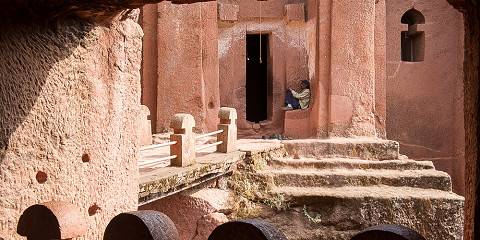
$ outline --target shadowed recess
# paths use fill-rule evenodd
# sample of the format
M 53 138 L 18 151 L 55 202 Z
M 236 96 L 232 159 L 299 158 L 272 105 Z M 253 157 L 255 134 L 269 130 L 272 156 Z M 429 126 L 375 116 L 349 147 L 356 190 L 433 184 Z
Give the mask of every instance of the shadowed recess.
M 17 233 L 25 237 L 29 240 L 61 239 L 61 233 L 59 223 L 57 218 L 53 212 L 45 206 L 41 205 L 34 205 L 25 210 L 21 216 L 17 228 Z
M 251 219 L 253 220 L 246 220 L 229 222 L 219 226 L 212 233 L 209 237 L 208 240 L 269 240 L 287 240 L 286 236 L 281 232 L 274 226 L 266 222 L 259 220 Z
M 419 11 L 415 9 L 411 9 L 408 11 L 402 16 L 401 23 L 410 25 L 419 24 L 424 24 L 425 22 L 425 18 L 423 14 Z
M 351 240 L 387 240 L 385 239 L 392 240 L 426 240 L 425 238 L 415 231 L 409 228 L 403 226 L 397 225 L 377 225 L 379 226 L 370 227 L 354 236 Z
M 85 37 L 94 26 L 90 24 L 86 24 L 75 20 L 62 21 L 64 22 L 44 26 L 36 24 L 0 24 L 0 56 L 0 79 L 2 79 L 0 86 L 0 102 L 3 104 L 0 107 L 0 135 L 0 165 L 2 162 L 6 151 L 8 150 L 11 136 L 24 121 L 31 112 L 49 76 L 51 69 L 59 62 L 69 56 L 76 47 L 85 41 Z

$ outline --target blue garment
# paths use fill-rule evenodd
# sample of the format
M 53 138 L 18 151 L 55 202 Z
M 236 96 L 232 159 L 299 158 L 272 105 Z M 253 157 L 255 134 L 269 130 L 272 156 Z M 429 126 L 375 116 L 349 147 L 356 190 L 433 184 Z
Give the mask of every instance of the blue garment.
M 298 99 L 294 97 L 291 91 L 289 90 L 287 90 L 287 92 L 285 100 L 285 104 L 288 106 L 289 103 L 291 105 L 293 109 L 300 109 L 300 103 Z

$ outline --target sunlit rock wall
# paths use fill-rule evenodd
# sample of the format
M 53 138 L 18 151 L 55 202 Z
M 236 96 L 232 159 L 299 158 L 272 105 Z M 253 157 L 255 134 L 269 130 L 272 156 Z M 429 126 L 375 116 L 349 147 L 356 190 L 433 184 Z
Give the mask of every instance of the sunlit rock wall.
M 0 239 L 21 239 L 16 233 L 17 222 L 22 212 L 31 205 L 52 200 L 71 202 L 80 208 L 88 223 L 88 231 L 85 239 L 101 239 L 106 225 L 112 217 L 121 212 L 136 209 L 138 200 L 137 165 L 138 134 L 136 124 L 140 108 L 140 75 L 142 30 L 136 22 L 138 11 L 121 21 L 113 21 L 110 26 L 99 26 L 75 20 L 59 20 L 53 23 L 7 24 L 0 25 L 0 149 Z

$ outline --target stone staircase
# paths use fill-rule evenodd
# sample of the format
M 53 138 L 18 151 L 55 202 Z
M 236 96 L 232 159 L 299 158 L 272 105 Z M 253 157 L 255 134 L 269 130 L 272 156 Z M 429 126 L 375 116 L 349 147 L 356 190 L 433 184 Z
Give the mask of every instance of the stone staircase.
M 264 167 L 253 172 L 250 178 L 269 194 L 259 195 L 257 201 L 276 206 L 282 206 L 282 210 L 265 208 L 260 216 L 275 224 L 284 232 L 290 240 L 330 239 L 346 240 L 359 231 L 376 224 L 399 224 L 411 227 L 430 240 L 461 240 L 463 232 L 463 197 L 453 194 L 451 180 L 448 174 L 435 170 L 432 162 L 410 160 L 398 154 L 398 144 L 392 141 L 364 139 L 332 139 L 328 140 L 307 140 L 285 141 L 283 145 L 288 154 L 283 157 L 272 157 Z

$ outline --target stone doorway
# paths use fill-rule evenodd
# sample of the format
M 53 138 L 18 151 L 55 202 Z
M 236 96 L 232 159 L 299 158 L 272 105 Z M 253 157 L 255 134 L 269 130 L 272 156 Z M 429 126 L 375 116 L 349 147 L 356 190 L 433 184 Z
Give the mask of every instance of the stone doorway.
M 269 107 L 268 105 L 270 96 L 269 91 L 271 91 L 268 74 L 269 64 L 269 34 L 247 34 L 246 39 L 246 118 L 248 121 L 258 123 L 267 120 L 269 117 L 268 111 Z

